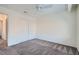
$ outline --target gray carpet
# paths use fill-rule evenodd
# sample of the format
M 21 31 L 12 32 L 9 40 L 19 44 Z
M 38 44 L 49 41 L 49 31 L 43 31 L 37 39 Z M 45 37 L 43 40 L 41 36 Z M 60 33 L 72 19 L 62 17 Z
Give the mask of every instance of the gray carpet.
M 5 49 L 0 49 L 0 55 L 78 55 L 78 52 L 76 48 L 64 45 L 51 42 L 43 40 L 37 39 L 31 39 L 33 40 L 26 41 L 13 46 L 9 47 Z

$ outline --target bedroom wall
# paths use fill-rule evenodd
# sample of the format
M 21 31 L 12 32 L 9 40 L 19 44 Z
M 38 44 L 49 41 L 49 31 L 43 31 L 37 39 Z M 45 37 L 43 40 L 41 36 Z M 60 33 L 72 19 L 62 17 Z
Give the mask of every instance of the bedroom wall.
M 71 46 L 76 47 L 76 42 L 75 44 L 76 40 L 75 41 L 76 37 L 75 34 L 76 36 L 76 30 L 75 32 L 76 28 L 75 30 L 76 22 L 75 24 L 76 15 L 76 11 L 70 11 L 72 12 L 64 11 L 63 12 L 57 13 L 52 13 L 45 15 L 39 16 L 37 19 L 37 38 L 49 41 L 58 43 Z
M 33 39 L 36 38 L 36 28 L 37 30 L 36 25 L 37 25 L 36 22 L 36 17 L 34 20 L 33 18 L 28 20 L 29 22 L 28 26 L 29 25 L 28 29 L 29 27 L 28 31 L 29 33 L 28 32 L 29 38 L 29 39 Z
M 79 4 L 77 7 L 77 23 L 76 21 L 77 25 L 77 31 L 76 29 L 77 36 L 76 45 L 79 52 Z
M 8 15 L 8 44 L 9 46 L 20 43 L 33 38 L 35 37 L 35 22 L 32 22 L 36 20 L 32 17 L 18 13 L 17 12 L 6 8 L 0 7 L 0 13 L 4 13 Z M 29 26 L 29 24 L 30 24 L 30 25 Z

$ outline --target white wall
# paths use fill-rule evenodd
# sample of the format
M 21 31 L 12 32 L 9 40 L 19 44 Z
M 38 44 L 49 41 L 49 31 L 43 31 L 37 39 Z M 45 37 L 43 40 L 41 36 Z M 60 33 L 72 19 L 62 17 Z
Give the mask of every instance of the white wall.
M 75 22 L 76 16 L 76 12 L 74 11 L 71 12 L 65 11 L 58 13 L 53 13 L 45 15 L 39 16 L 37 19 L 37 38 L 42 39 L 49 41 L 50 41 L 62 44 L 72 46 L 74 46 L 75 48 L 76 44 L 75 42 L 76 42 L 75 38 L 76 40 L 75 33 L 76 35 L 75 30 L 75 24 L 76 26 Z
M 36 19 L 31 19 L 33 20 L 29 20 L 29 31 L 28 29 L 29 33 L 29 39 L 33 39 L 36 38 Z
M 77 31 L 76 29 L 77 37 L 76 45 L 79 52 L 79 4 L 77 7 L 77 23 L 76 21 L 77 25 Z
M 23 14 L 17 13 L 16 11 L 10 10 L 6 8 L 0 7 L 0 11 L 2 13 L 8 14 L 8 44 L 10 46 L 11 45 L 17 44 L 35 37 L 34 35 L 35 35 L 35 25 L 34 24 L 35 24 L 35 22 L 33 22 L 34 21 L 36 20 L 34 18 L 26 15 L 22 15 Z M 34 28 L 32 28 L 33 26 Z M 30 23 L 30 22 L 32 22 Z M 31 20 L 32 20 L 32 21 Z M 29 25 L 30 24 L 30 25 Z

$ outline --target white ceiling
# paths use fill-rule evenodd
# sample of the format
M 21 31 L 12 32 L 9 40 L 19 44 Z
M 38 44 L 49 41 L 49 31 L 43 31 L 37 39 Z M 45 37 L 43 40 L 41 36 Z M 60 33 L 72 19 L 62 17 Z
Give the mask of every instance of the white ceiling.
M 6 8 L 11 9 L 20 13 L 23 13 L 24 15 L 24 11 L 26 11 L 25 14 L 30 15 L 36 16 L 36 15 L 49 13 L 54 12 L 52 13 L 59 12 L 65 11 L 67 6 L 64 4 L 52 4 L 52 7 L 50 8 L 46 8 L 48 9 L 44 8 L 39 10 L 37 7 L 38 7 L 38 5 L 39 4 L 0 4 L 1 7 L 5 7 Z M 41 6 L 41 7 L 46 5 L 42 4 L 40 4 L 39 6 Z M 50 4 L 50 6 L 51 6 L 51 5 Z

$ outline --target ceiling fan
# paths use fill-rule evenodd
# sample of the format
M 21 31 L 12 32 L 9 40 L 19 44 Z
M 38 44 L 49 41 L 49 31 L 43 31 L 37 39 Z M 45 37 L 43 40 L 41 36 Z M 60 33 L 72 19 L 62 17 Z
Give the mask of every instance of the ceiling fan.
M 36 7 L 37 10 L 41 10 L 48 9 L 53 7 L 53 4 L 38 4 Z

